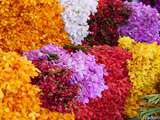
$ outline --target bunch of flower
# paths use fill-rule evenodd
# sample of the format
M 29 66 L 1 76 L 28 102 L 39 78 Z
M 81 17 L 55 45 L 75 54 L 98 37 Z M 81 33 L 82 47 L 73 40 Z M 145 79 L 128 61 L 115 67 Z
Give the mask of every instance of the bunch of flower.
M 155 86 L 158 82 L 159 81 L 160 67 L 160 46 L 159 46 L 155 43 L 150 44 L 144 43 L 136 43 L 135 41 L 128 37 L 122 37 L 124 38 L 120 38 L 119 43 L 120 41 L 120 46 L 124 48 L 129 50 L 133 55 L 133 59 L 128 62 L 128 67 L 130 80 L 133 84 L 133 87 L 130 92 L 130 96 L 128 98 L 126 102 L 125 109 L 125 114 L 129 117 L 137 117 L 139 112 L 140 107 L 144 107 L 144 103 L 141 98 L 142 96 L 154 93 L 156 92 Z
M 67 114 L 61 113 L 48 111 L 48 110 L 41 107 L 39 96 L 40 89 L 34 85 L 30 84 L 32 78 L 38 75 L 38 70 L 32 65 L 30 61 L 29 61 L 25 58 L 18 55 L 17 53 L 13 52 L 9 52 L 7 53 L 0 51 L 0 119 L 3 120 L 22 120 L 20 119 L 27 120 L 49 120 L 47 119 L 56 120 L 62 120 L 60 119 L 69 120 L 74 120 L 74 116 L 75 115 L 66 113 Z
M 85 38 L 88 34 L 89 24 L 88 26 L 87 20 L 89 20 L 89 18 L 90 14 L 94 14 L 97 10 L 98 0 L 61 0 L 61 4 L 63 5 L 65 9 L 63 13 L 62 12 L 62 17 L 65 23 L 65 29 L 69 34 L 73 44 L 81 44 L 81 41 L 84 40 L 84 36 Z
M 105 74 L 105 83 L 107 83 L 109 89 L 102 92 L 102 97 L 91 100 L 88 104 L 84 105 L 80 105 L 78 110 L 75 110 L 76 119 L 79 120 L 85 119 L 88 120 L 123 120 L 123 113 L 125 100 L 128 95 L 129 90 L 131 86 L 130 82 L 128 80 L 127 61 L 127 60 L 131 58 L 131 54 L 124 50 L 118 47 L 110 47 L 106 45 L 102 46 L 95 46 L 88 52 L 96 56 L 96 59 L 98 63 L 104 64 L 106 69 L 107 69 L 107 74 Z
M 53 43 L 61 45 L 70 44 L 67 33 L 64 32 L 64 24 L 62 19 L 61 18 L 60 13 L 62 12 L 62 8 L 59 3 L 58 0 L 5 0 L 0 2 L 0 13 L 1 15 L 0 20 L 1 18 L 0 25 L 0 47 L 6 51 L 13 50 L 20 51 L 38 48 L 44 44 L 51 43 Z
M 81 51 L 78 51 L 74 53 L 69 53 L 61 47 L 54 45 L 50 44 L 46 46 L 45 46 L 38 50 L 28 51 L 30 52 L 25 52 L 24 55 L 28 57 L 28 59 L 32 60 L 43 59 L 41 60 L 49 59 L 51 63 L 53 63 L 56 65 L 70 69 L 71 69 L 72 73 L 73 71 L 70 82 L 74 84 L 79 84 L 80 88 L 80 91 L 78 96 L 78 100 L 80 100 L 80 102 L 85 103 L 89 102 L 89 99 L 92 98 L 96 98 L 97 96 L 101 97 L 101 92 L 106 89 L 107 89 L 107 87 L 104 83 L 104 77 L 103 79 L 104 71 L 104 66 L 101 64 L 97 64 L 94 56 L 90 55 L 91 54 L 86 54 Z M 53 59 L 55 58 L 55 55 L 57 59 Z
M 136 40 L 137 41 L 151 43 L 154 41 L 160 43 L 160 33 L 159 35 L 160 29 L 160 15 L 159 15 L 157 10 L 153 8 L 150 7 L 152 6 L 147 6 L 142 3 L 130 2 L 125 2 L 125 5 L 129 7 L 132 11 L 132 13 L 129 19 L 127 24 L 123 25 L 119 28 L 119 31 L 122 36 L 128 36 Z
M 125 23 L 129 17 L 130 11 L 127 7 L 124 6 L 122 1 L 120 0 L 99 0 L 98 12 L 96 14 L 91 16 L 91 20 L 88 21 L 90 34 L 88 35 L 84 44 L 94 45 L 95 44 L 102 44 L 117 45 L 118 42 L 117 41 L 119 37 L 118 31 L 117 31 L 119 26 Z
M 49 62 L 45 60 L 40 60 L 36 61 L 33 61 L 33 63 L 41 72 L 37 78 L 32 79 L 32 84 L 38 85 L 41 89 L 42 90 L 40 98 L 42 103 L 43 108 L 47 108 L 52 111 L 62 112 L 71 112 L 76 102 L 76 97 L 79 89 L 78 85 L 74 84 L 73 83 L 72 85 L 70 81 L 72 73 L 70 70 L 56 66 L 50 62 Z

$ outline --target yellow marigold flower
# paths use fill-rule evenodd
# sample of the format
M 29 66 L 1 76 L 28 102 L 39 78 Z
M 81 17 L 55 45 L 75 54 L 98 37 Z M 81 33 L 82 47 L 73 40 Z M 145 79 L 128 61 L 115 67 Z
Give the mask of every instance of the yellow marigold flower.
M 41 105 L 40 100 L 38 94 L 39 96 L 40 89 L 36 86 L 31 84 L 31 77 L 37 76 L 38 74 L 38 70 L 33 66 L 31 62 L 26 59 L 25 57 L 21 57 L 21 56 L 14 52 L 8 52 L 8 53 L 0 51 L 0 120 L 74 120 L 74 115 L 72 114 L 66 113 L 66 114 L 48 111 L 48 110 L 41 108 Z
M 9 52 L 7 53 L 0 51 L 0 110 L 0 120 L 22 120 L 20 119 L 27 120 L 35 120 L 36 116 L 38 116 L 40 108 L 40 104 L 39 97 L 36 95 L 40 92 L 39 88 L 30 84 L 30 78 L 38 75 L 38 71 L 31 62 L 27 60 L 27 58 L 21 56 L 14 52 Z M 30 117 L 30 114 L 33 114 L 34 112 L 34 117 Z
M 68 35 L 64 30 L 64 24 L 62 19 L 61 18 L 60 14 L 63 10 L 58 0 L 2 0 L 0 6 L 0 15 L 1 13 L 0 20 L 1 18 L 0 25 L 0 48 L 1 48 L 6 51 L 18 51 L 18 52 L 27 50 L 31 49 L 35 49 L 40 47 L 45 44 L 50 43 L 52 43 L 60 45 L 70 44 L 70 40 L 68 39 Z
M 133 55 L 133 59 L 129 61 L 128 62 L 128 67 L 130 80 L 133 84 L 133 87 L 130 92 L 130 95 L 126 101 L 125 110 L 125 114 L 132 118 L 133 117 L 137 117 L 139 114 L 139 110 L 140 108 L 145 106 L 145 104 L 143 100 L 141 98 L 142 96 L 154 93 L 156 93 L 155 86 L 158 82 L 158 77 L 160 73 L 160 46 L 155 43 L 148 44 L 146 43 L 137 43 L 132 39 L 128 37 L 121 37 L 119 41 L 119 46 L 120 46 L 126 49 L 127 48 Z
M 128 37 L 121 37 L 119 40 L 119 46 L 123 47 L 121 48 L 129 49 L 132 45 L 134 42 L 134 40 Z
M 35 68 L 34 65 L 32 65 L 31 61 L 28 61 L 27 58 L 19 56 L 17 53 L 13 52 L 9 52 L 7 53 L 0 51 L 0 89 L 5 89 L 9 91 L 13 91 L 18 88 L 25 83 L 29 83 L 30 81 L 30 77 L 33 77 L 38 75 L 37 71 L 39 70 Z

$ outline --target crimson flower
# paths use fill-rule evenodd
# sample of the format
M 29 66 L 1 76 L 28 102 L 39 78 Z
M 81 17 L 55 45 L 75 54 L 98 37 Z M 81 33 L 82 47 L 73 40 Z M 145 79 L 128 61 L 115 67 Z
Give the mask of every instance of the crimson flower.
M 130 89 L 132 85 L 131 84 L 128 79 L 127 60 L 131 58 L 131 54 L 124 50 L 118 47 L 110 47 L 106 45 L 102 45 L 104 46 L 96 46 L 91 49 L 90 49 L 89 53 L 95 55 L 96 58 L 98 63 L 106 65 L 105 66 L 108 74 L 105 75 L 105 82 L 106 82 L 108 86 L 108 90 L 103 91 L 102 96 L 101 98 L 91 99 L 89 103 L 85 105 L 83 105 L 79 104 L 79 109 L 77 110 L 78 109 L 75 110 L 76 118 L 78 120 L 123 120 L 124 118 L 123 114 L 125 101 L 128 95 Z
M 66 68 L 59 67 L 46 60 L 36 60 L 38 61 L 33 61 L 33 62 L 35 65 L 41 72 L 37 78 L 32 79 L 32 84 L 38 85 L 41 89 L 42 91 L 40 94 L 40 98 L 42 103 L 42 107 L 48 108 L 48 109 L 52 111 L 63 112 L 71 112 L 73 107 L 75 107 L 76 99 L 77 99 L 76 97 L 78 94 L 79 89 L 78 85 L 74 84 L 71 84 L 70 81 L 72 73 L 69 69 L 64 69 Z
M 117 45 L 118 43 L 117 41 L 119 37 L 118 31 L 118 27 L 126 22 L 127 22 L 128 19 L 130 14 L 130 10 L 125 6 L 121 0 L 99 0 L 98 12 L 94 15 L 90 15 L 91 19 L 88 21 L 90 34 L 89 34 L 84 42 L 84 44 L 88 44 L 91 45 L 91 46 L 96 44 L 97 45 L 105 44 L 112 45 Z

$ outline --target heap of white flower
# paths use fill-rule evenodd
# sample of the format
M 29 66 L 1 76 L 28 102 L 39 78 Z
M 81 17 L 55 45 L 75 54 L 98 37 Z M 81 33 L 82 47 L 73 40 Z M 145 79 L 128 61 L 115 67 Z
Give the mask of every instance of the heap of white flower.
M 61 3 L 64 7 L 64 12 L 62 13 L 62 17 L 65 24 L 65 29 L 68 33 L 72 42 L 72 43 L 76 45 L 81 44 L 81 41 L 88 35 L 89 31 L 88 32 L 89 26 L 86 20 L 88 20 L 90 15 L 96 13 L 97 11 L 98 0 L 61 0 Z

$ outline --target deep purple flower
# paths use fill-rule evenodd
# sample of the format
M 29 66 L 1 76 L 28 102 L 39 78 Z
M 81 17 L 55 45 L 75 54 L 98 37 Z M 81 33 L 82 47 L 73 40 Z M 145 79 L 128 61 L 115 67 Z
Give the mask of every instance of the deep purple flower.
M 152 5 L 150 6 L 155 7 L 160 13 L 160 0 L 139 0 L 139 2 L 142 2 L 147 5 Z
M 132 11 L 132 13 L 129 19 L 127 24 L 124 25 L 119 28 L 119 31 L 122 36 L 128 36 L 136 40 L 137 41 L 150 43 L 155 41 L 159 43 L 160 45 L 160 33 L 159 35 L 160 29 L 160 16 L 158 12 L 155 8 L 151 8 L 151 6 L 147 6 L 142 3 L 130 2 L 125 2 L 125 6 L 126 4 Z
M 157 0 L 156 3 L 155 7 L 156 7 L 159 12 L 160 12 L 160 0 Z

